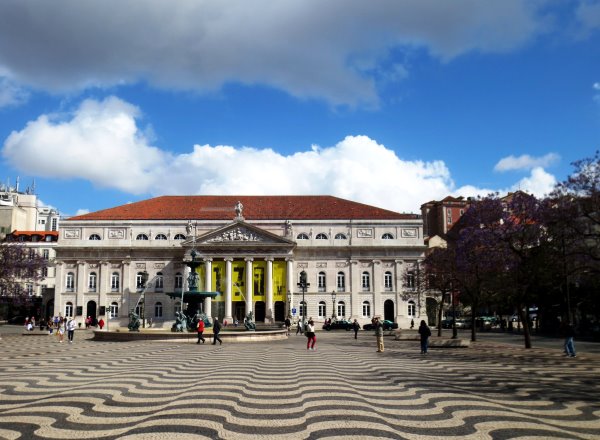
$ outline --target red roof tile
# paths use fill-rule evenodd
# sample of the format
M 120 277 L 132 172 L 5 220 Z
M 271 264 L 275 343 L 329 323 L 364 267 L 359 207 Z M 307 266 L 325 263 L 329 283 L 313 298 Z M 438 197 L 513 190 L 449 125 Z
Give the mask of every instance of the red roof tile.
M 421 217 L 415 214 L 403 214 L 331 196 L 161 196 L 154 198 L 69 218 L 65 221 L 75 220 L 233 220 L 236 215 L 234 207 L 239 200 L 243 205 L 242 215 L 247 221 L 258 220 L 359 220 L 383 220 L 416 219 Z

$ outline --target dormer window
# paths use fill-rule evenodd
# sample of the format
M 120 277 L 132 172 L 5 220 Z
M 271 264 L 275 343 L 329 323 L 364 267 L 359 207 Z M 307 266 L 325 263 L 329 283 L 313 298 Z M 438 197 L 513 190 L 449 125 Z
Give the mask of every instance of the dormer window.
M 101 239 L 100 235 L 96 234 L 92 234 L 89 236 L 89 240 L 101 240 Z
M 297 240 L 308 240 L 309 238 L 307 234 L 305 233 L 300 233 L 299 235 L 298 233 Z
M 339 233 L 335 235 L 335 239 L 337 240 L 338 239 L 346 240 L 347 238 L 347 236 L 346 235 L 342 233 Z
M 328 236 L 324 233 L 320 233 L 316 235 L 316 239 L 319 240 L 327 240 L 328 238 Z
M 393 235 L 390 233 L 385 233 L 382 235 L 382 239 L 387 240 L 394 239 Z
M 181 234 L 176 234 L 174 238 L 176 240 L 185 240 L 185 235 Z
M 155 240 L 167 240 L 167 238 L 165 234 L 158 234 L 155 236 Z
M 145 234 L 138 234 L 136 238 L 136 240 L 148 240 L 148 236 Z

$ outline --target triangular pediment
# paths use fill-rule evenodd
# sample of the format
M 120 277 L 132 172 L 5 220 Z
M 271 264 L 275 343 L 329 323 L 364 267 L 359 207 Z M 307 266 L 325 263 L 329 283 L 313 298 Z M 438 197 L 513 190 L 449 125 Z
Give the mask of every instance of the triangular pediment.
M 290 246 L 295 246 L 295 242 L 289 240 L 260 228 L 241 221 L 236 222 L 193 238 L 189 238 L 183 242 L 183 246 L 194 246 L 200 248 L 204 246 L 249 246 L 258 245 L 281 246 L 289 247 Z

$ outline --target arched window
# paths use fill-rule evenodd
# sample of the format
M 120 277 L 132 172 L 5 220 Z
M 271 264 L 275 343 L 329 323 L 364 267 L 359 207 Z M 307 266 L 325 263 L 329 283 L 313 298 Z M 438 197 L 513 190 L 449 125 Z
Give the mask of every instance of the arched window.
M 176 234 L 174 238 L 176 240 L 185 240 L 185 235 L 181 234 Z
M 73 303 L 71 302 L 67 302 L 65 306 L 65 317 L 72 317 L 73 315 Z
M 344 292 L 346 288 L 345 283 L 345 273 L 343 272 L 338 272 L 337 275 L 337 291 L 340 292 Z
M 327 234 L 323 233 L 320 233 L 316 235 L 316 239 L 319 240 L 327 240 L 328 238 Z
M 408 303 L 408 316 L 413 317 L 417 316 L 416 315 L 416 306 L 414 301 L 410 300 Z
M 318 291 L 321 292 L 325 292 L 326 290 L 326 276 L 325 272 L 319 272 L 318 275 Z
M 68 272 L 66 276 L 66 283 L 65 281 L 66 287 L 66 291 L 70 292 L 74 291 L 74 285 L 75 277 L 73 272 Z
M 90 292 L 94 292 L 96 291 L 97 283 L 97 275 L 95 272 L 91 272 L 89 275 L 88 284 L 88 291 Z
M 89 236 L 89 240 L 101 240 L 101 239 L 100 235 L 96 234 L 92 234 Z
M 117 272 L 113 272 L 111 275 L 111 291 L 115 292 L 119 291 L 120 285 L 120 274 Z
M 148 240 L 148 236 L 147 235 L 142 233 L 143 234 L 139 234 L 136 236 L 136 240 Z
M 363 301 L 362 306 L 362 317 L 370 317 L 371 315 L 371 306 L 369 301 Z
M 183 287 L 183 277 L 181 273 L 179 272 L 178 271 L 175 275 L 175 283 L 174 288 L 177 289 L 182 289 Z
M 344 240 L 348 238 L 347 237 L 346 235 L 342 233 L 339 233 L 335 235 L 335 239 L 337 240 L 338 239 Z
M 118 308 L 119 310 L 118 303 L 116 302 L 112 302 L 110 306 L 110 318 L 114 318 L 118 317 Z
M 157 318 L 161 318 L 163 315 L 163 307 L 161 302 L 157 302 L 156 304 L 155 302 L 155 311 L 154 316 Z
M 176 302 L 174 305 L 174 315 L 181 312 L 181 304 L 180 302 Z
M 339 301 L 337 304 L 337 318 L 341 318 L 339 317 L 345 318 L 346 314 L 346 310 L 345 303 L 344 301 Z
M 325 318 L 326 316 L 326 304 L 324 301 L 320 301 L 318 305 L 318 317 L 321 318 Z
M 302 317 L 306 317 L 307 308 L 306 303 L 306 302 L 301 301 L 299 307 L 299 316 Z
M 362 273 L 361 281 L 362 279 L 362 291 L 370 291 L 370 273 L 365 271 L 365 272 Z
M 305 233 L 300 233 L 299 235 L 298 233 L 297 240 L 308 240 L 309 238 L 307 234 Z
M 392 291 L 393 289 L 393 280 L 392 273 L 388 271 L 386 271 L 384 275 L 384 290 L 387 291 Z
M 382 239 L 387 240 L 394 239 L 393 235 L 390 233 L 385 233 L 382 235 Z
M 158 272 L 156 275 L 155 280 L 155 291 L 162 291 L 164 287 L 164 277 L 162 272 Z
M 165 234 L 158 234 L 155 236 L 155 240 L 167 240 L 167 238 Z

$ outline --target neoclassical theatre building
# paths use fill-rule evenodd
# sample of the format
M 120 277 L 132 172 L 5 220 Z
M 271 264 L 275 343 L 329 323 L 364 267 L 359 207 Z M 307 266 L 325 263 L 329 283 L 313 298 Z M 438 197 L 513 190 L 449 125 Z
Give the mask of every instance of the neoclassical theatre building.
M 374 315 L 398 322 L 401 328 L 425 314 L 425 299 L 415 286 L 414 276 L 425 250 L 421 215 L 399 213 L 331 196 L 162 196 L 70 218 L 62 221 L 56 255 L 55 315 L 74 316 L 81 321 L 86 317 L 110 319 L 110 325 L 127 326 L 129 310 L 136 310 L 153 327 L 170 328 L 176 312 L 186 308 L 178 294 L 188 290 L 189 268 L 185 263 L 193 258 L 200 263 L 195 271 L 199 280 L 198 291 L 218 292 L 217 297 L 206 299 L 202 307 L 209 317 L 241 321 L 251 310 L 257 322 L 271 323 L 283 321 L 288 314 L 297 319 L 306 311 L 306 316 L 321 321 L 333 316 L 367 323 Z M 300 275 L 304 270 L 308 284 L 305 290 L 298 287 Z

